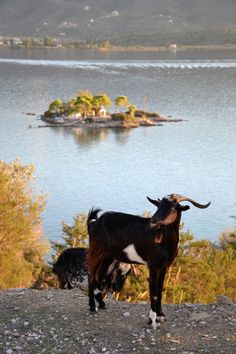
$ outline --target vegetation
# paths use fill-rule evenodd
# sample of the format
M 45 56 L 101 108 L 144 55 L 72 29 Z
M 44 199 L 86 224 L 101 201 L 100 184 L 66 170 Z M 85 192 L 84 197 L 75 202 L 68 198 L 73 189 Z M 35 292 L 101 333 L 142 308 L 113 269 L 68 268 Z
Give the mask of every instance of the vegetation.
M 131 104 L 126 96 L 118 96 L 114 101 L 116 108 L 125 107 L 127 109 L 131 106 L 132 106 Z
M 30 287 L 36 279 L 41 270 L 44 263 L 44 256 L 47 251 L 47 244 L 42 239 L 40 224 L 41 220 L 40 215 L 44 208 L 45 204 L 45 196 L 33 194 L 30 183 L 33 177 L 33 173 L 34 169 L 32 165 L 28 166 L 22 166 L 17 160 L 9 164 L 0 160 L 0 213 L 1 217 L 0 222 L 0 289 L 15 287 Z
M 85 118 L 91 116 L 99 114 L 99 110 L 103 107 L 109 108 L 111 105 L 111 100 L 107 94 L 102 92 L 97 94 L 93 96 L 90 91 L 86 90 L 87 91 L 82 91 L 78 92 L 77 96 L 65 103 L 63 103 L 61 99 L 57 99 L 50 103 L 48 110 L 44 113 L 46 117 L 57 115 L 64 115 L 68 117 L 72 116 L 76 116 L 78 114 Z
M 64 221 L 62 224 L 62 237 L 63 241 L 61 242 L 55 241 L 57 242 L 51 241 L 51 243 L 52 248 L 55 252 L 56 253 L 53 255 L 53 259 L 57 259 L 57 258 L 61 253 L 64 250 L 69 247 L 88 247 L 88 240 L 87 225 L 86 223 L 87 217 L 86 213 L 82 213 L 77 215 L 73 218 L 75 223 L 71 226 L 67 224 Z

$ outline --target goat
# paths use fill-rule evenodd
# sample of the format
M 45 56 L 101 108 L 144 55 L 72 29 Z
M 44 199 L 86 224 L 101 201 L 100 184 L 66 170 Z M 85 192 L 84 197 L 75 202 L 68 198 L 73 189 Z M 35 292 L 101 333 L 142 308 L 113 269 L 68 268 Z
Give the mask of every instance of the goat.
M 190 209 L 188 205 L 183 206 L 179 203 L 185 201 L 192 203 L 195 207 L 202 208 L 207 208 L 210 203 L 204 205 L 197 202 L 192 199 L 176 194 L 171 194 L 161 199 L 154 200 L 148 197 L 148 200 L 158 208 L 151 218 L 145 218 L 138 216 L 117 212 L 107 212 L 103 214 L 98 218 L 99 209 L 92 209 L 89 213 L 87 222 L 90 244 L 88 256 L 89 303 L 90 311 L 97 312 L 94 295 L 102 291 L 103 287 L 102 281 L 104 274 L 108 274 L 111 266 L 116 260 L 127 263 L 146 264 L 149 270 L 149 287 L 151 306 L 149 313 L 149 322 L 154 330 L 165 320 L 165 316 L 162 310 L 161 303 L 163 285 L 167 268 L 171 265 L 178 252 L 179 232 L 179 228 L 181 217 L 181 212 Z
M 71 289 L 77 287 L 81 287 L 87 277 L 87 248 L 68 248 L 62 252 L 59 256 L 57 260 L 53 265 L 52 272 L 58 276 L 59 284 L 61 289 Z
M 52 272 L 57 275 L 61 289 L 70 289 L 78 287 L 82 290 L 87 290 L 87 256 L 88 248 L 68 248 L 61 253 L 57 260 L 53 265 Z M 124 285 L 126 279 L 131 270 L 131 265 L 122 263 L 115 261 L 110 269 L 110 273 L 103 277 L 103 289 L 102 298 L 109 292 L 120 292 Z M 104 306 L 101 296 L 97 296 L 98 302 L 100 299 L 100 307 Z

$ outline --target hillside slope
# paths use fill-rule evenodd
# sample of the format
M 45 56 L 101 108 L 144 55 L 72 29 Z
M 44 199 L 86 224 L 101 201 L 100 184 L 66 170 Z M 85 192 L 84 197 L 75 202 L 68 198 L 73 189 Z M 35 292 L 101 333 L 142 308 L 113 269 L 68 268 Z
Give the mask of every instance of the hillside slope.
M 123 44 L 150 44 L 176 40 L 185 41 L 189 38 L 189 32 L 200 33 L 204 32 L 205 41 L 209 36 L 205 31 L 213 30 L 215 34 L 223 33 L 224 41 L 233 42 L 231 30 L 236 28 L 236 1 L 232 0 L 144 0 L 57 0 L 1 0 L 0 5 L 0 35 L 38 37 L 52 36 L 57 38 L 83 40 L 103 40 L 108 39 L 114 43 Z M 195 39 L 192 34 L 191 39 Z
M 236 305 L 223 296 L 217 304 L 201 305 L 184 304 L 180 305 L 164 305 L 164 311 L 168 320 L 162 324 L 161 329 L 152 331 L 147 323 L 148 304 L 137 304 L 118 302 L 107 300 L 107 310 L 102 310 L 96 315 L 88 313 L 88 299 L 77 290 L 48 290 L 12 289 L 7 291 L 0 291 L 0 311 L 1 315 L 0 328 L 0 352 L 9 354 L 18 353 L 30 354 L 49 353 L 81 353 L 105 354 L 122 353 L 128 354 L 135 353 L 186 353 L 236 353 L 236 345 L 235 327 L 236 321 Z

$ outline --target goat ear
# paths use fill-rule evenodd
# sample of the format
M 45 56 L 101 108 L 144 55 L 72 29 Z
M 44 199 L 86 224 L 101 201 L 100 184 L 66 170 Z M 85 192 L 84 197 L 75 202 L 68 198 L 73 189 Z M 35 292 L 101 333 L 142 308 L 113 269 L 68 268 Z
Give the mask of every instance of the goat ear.
M 150 199 L 152 198 L 147 197 L 148 201 L 158 207 L 159 207 L 161 201 L 159 200 L 161 199 L 156 200 Z
M 180 211 L 185 211 L 190 209 L 190 206 L 189 205 L 185 205 L 185 206 L 180 205 Z

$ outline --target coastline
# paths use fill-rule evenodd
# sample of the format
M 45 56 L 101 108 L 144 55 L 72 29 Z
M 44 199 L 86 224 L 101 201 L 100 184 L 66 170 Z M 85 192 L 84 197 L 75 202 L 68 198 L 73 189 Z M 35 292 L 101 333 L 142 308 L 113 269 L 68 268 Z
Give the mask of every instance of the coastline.
M 195 46 L 189 45 L 177 45 L 177 47 L 176 48 L 172 48 L 169 46 L 152 47 L 148 46 L 147 47 L 141 46 L 112 46 L 108 48 L 96 47 L 90 49 L 95 49 L 99 51 L 109 52 L 110 51 L 146 51 L 150 52 L 159 51 L 168 51 L 173 52 L 189 50 L 236 50 L 236 45 L 231 44 L 233 45 L 225 44 L 227 45 L 193 45 Z
M 212 45 L 177 45 L 175 49 L 170 46 L 140 46 L 139 45 L 133 46 L 127 46 L 111 45 L 107 48 L 100 46 L 90 46 L 84 45 L 78 46 L 70 44 L 68 45 L 63 44 L 59 46 L 34 45 L 29 47 L 21 44 L 19 45 L 11 45 L 11 46 L 2 44 L 4 45 L 0 45 L 0 48 L 14 48 L 37 49 L 39 48 L 52 50 L 57 49 L 63 50 L 72 49 L 78 50 L 78 51 L 82 50 L 86 50 L 106 52 L 126 52 L 124 51 L 131 52 L 139 51 L 156 52 L 161 52 L 166 51 L 173 52 L 189 50 L 195 51 L 196 50 L 204 50 L 208 51 L 221 50 L 236 50 L 236 44 Z

